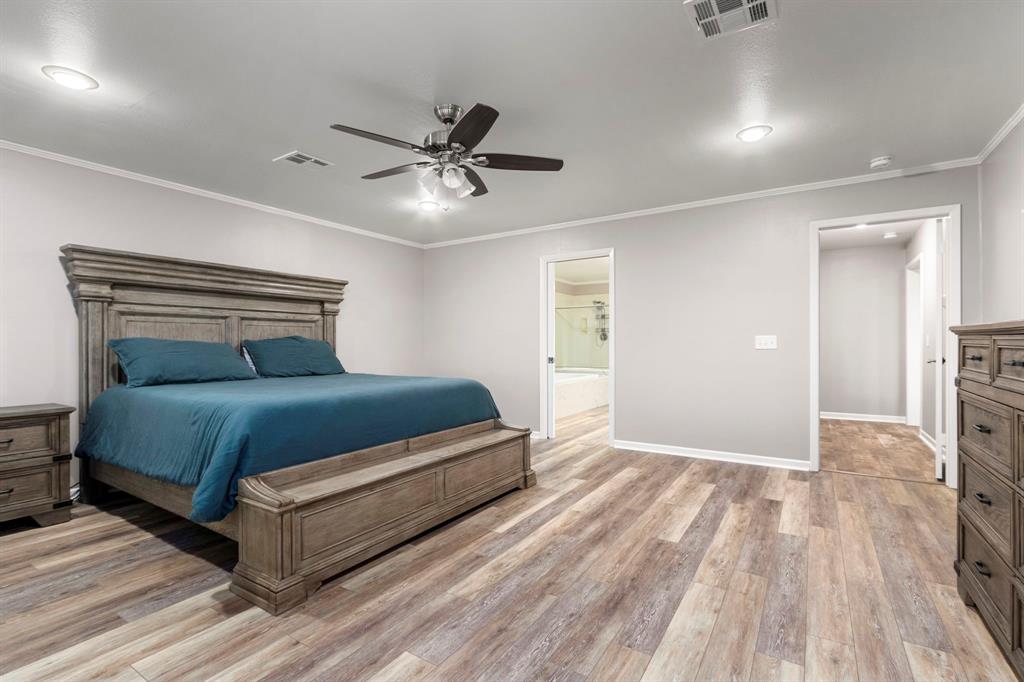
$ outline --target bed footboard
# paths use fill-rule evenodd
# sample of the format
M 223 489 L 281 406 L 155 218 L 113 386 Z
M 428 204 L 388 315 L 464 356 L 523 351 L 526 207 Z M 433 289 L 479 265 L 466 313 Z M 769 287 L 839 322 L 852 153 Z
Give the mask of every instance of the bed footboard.
M 486 501 L 515 488 L 528 488 L 536 483 L 530 462 L 530 431 L 495 420 L 483 422 L 241 479 L 237 498 L 239 557 L 230 590 L 277 615 L 302 603 L 326 579 Z

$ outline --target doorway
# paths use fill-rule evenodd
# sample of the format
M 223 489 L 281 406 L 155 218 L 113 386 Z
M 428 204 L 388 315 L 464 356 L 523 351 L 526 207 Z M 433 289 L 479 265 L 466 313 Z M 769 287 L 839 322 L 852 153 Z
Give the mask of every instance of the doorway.
M 955 433 L 955 366 L 945 361 L 956 342 L 948 328 L 960 322 L 960 267 L 949 267 L 960 262 L 960 209 L 958 205 L 811 222 L 811 468 L 919 481 L 942 481 L 951 487 L 956 487 L 956 453 L 946 434 Z
M 608 442 L 613 440 L 614 388 L 614 257 L 611 249 L 545 256 L 541 261 L 542 296 L 541 383 L 541 420 L 543 437 L 554 438 L 559 431 L 581 425 L 592 431 L 597 422 L 608 423 Z

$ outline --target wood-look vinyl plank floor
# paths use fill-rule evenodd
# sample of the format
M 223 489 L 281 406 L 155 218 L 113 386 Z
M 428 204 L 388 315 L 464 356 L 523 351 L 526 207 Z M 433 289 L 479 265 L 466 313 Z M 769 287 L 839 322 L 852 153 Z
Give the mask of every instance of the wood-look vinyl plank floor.
M 539 486 L 503 496 L 330 581 L 299 608 L 275 619 L 227 591 L 236 549 L 234 543 L 127 496 L 100 507 L 76 506 L 70 523 L 37 529 L 28 522 L 0 523 L 0 675 L 5 680 L 298 680 L 313 679 L 394 681 L 535 680 L 668 682 L 674 680 L 1010 680 L 1014 679 L 977 614 L 958 599 L 953 572 L 955 494 L 941 485 L 912 479 L 905 437 L 893 424 L 876 433 L 863 423 L 848 423 L 864 448 L 852 461 L 864 471 L 812 474 L 612 449 L 607 445 L 606 413 L 599 409 L 560 421 L 558 439 L 533 444 Z M 832 422 L 824 436 L 837 443 L 843 424 Z
M 835 471 L 882 478 L 935 483 L 935 454 L 919 439 L 917 427 L 888 423 L 828 419 L 820 419 L 820 467 L 824 471 Z

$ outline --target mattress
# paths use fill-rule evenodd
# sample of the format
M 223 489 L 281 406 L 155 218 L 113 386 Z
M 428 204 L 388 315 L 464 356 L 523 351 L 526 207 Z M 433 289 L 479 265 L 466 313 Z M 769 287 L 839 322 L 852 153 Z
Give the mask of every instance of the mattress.
M 104 391 L 92 404 L 75 455 L 103 461 L 153 478 L 195 488 L 190 519 L 200 522 L 220 521 L 234 508 L 239 478 L 498 417 L 500 416 L 488 389 L 478 382 L 464 379 L 348 374 L 261 379 L 126 388 L 123 384 Z

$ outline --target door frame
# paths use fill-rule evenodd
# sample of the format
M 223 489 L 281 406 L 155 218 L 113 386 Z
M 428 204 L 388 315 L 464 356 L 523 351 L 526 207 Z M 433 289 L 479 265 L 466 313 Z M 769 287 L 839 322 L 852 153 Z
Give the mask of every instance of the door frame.
M 554 391 L 554 365 L 547 360 L 554 347 L 555 317 L 555 287 L 554 266 L 557 262 L 604 257 L 608 257 L 609 308 L 610 312 L 609 328 L 608 407 L 608 442 L 613 445 L 615 430 L 615 348 L 617 338 L 615 328 L 617 313 L 615 293 L 615 260 L 613 247 L 560 253 L 540 257 L 540 292 L 539 305 L 540 319 L 539 358 L 539 383 L 540 425 L 539 438 L 555 438 Z
M 820 230 L 854 226 L 864 223 L 894 222 L 907 220 L 949 218 L 945 231 L 939 226 L 937 258 L 958 266 L 942 268 L 943 282 L 938 293 L 939 303 L 935 334 L 937 350 L 951 357 L 957 347 L 957 339 L 948 328 L 962 323 L 961 295 L 963 272 L 961 253 L 961 204 L 867 214 L 820 220 L 812 220 L 809 225 L 809 392 L 809 443 L 811 471 L 820 471 L 820 351 L 819 284 Z M 948 487 L 957 488 L 957 447 L 947 445 L 955 439 L 957 414 L 955 378 L 957 362 L 939 362 L 935 363 L 937 392 L 940 387 L 945 390 L 945 400 L 936 400 L 936 458 L 945 463 L 945 482 Z M 943 290 L 945 295 L 946 327 L 942 329 Z
M 906 424 L 920 428 L 923 420 L 923 375 L 924 292 L 921 263 L 923 257 L 919 254 L 905 265 L 905 339 L 905 368 Z M 916 281 L 916 286 L 912 287 L 912 281 Z M 910 330 L 915 330 L 916 334 L 912 335 Z

